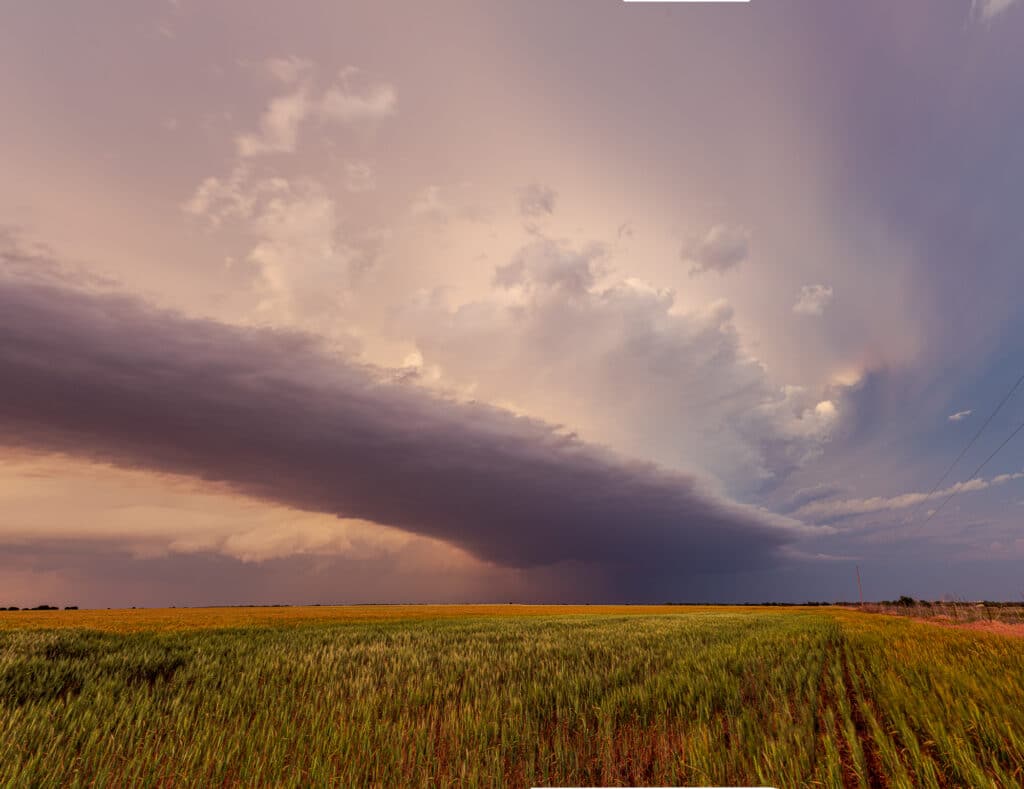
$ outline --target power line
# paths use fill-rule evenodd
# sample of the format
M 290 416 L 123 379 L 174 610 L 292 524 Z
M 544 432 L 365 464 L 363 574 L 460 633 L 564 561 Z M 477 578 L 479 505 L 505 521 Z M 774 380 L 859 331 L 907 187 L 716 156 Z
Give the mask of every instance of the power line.
M 953 469 L 971 448 L 1002 408 L 1024 381 L 1023 373 L 1010 390 L 999 403 L 974 435 L 970 441 L 957 456 L 921 502 L 914 509 L 909 520 L 913 522 L 921 508 L 936 491 L 946 479 Z
M 966 484 L 973 480 L 990 461 L 1022 430 L 1024 430 L 1024 422 L 1022 422 L 978 467 L 968 479 L 962 484 Z M 923 528 L 945 505 L 951 499 L 955 496 L 958 491 L 954 490 L 949 496 L 940 503 L 939 507 L 932 511 L 919 528 Z

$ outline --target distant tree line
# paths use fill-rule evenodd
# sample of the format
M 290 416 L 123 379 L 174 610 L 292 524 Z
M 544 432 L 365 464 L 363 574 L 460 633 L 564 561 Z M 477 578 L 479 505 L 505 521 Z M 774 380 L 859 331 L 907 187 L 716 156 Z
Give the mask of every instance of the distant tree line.
M 55 606 L 45 604 L 32 607 L 21 608 L 17 606 L 0 607 L 0 610 L 13 611 L 25 610 L 26 611 L 35 611 L 60 610 L 60 606 Z M 78 606 L 74 605 L 64 606 L 64 610 L 78 610 Z
M 987 607 L 1004 608 L 1021 606 L 1021 602 L 993 601 L 989 600 L 977 601 L 958 600 L 948 601 L 916 599 L 910 596 L 904 595 L 895 600 L 882 600 L 877 603 L 881 605 L 907 607 L 934 607 L 950 606 L 960 604 L 968 604 Z
M 757 603 L 748 601 L 736 605 L 751 607 L 794 607 L 817 606 L 842 606 L 855 605 L 844 601 L 833 602 L 825 601 L 785 602 L 763 602 Z M 677 602 L 667 601 L 662 605 L 673 606 L 693 606 L 726 605 L 721 603 L 705 603 Z

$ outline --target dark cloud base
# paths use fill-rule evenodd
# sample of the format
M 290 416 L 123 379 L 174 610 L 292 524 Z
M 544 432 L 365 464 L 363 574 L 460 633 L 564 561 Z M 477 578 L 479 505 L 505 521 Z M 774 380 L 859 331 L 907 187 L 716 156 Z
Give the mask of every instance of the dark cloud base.
M 441 572 L 431 567 L 409 568 L 387 554 L 369 558 L 299 555 L 253 563 L 210 552 L 139 558 L 111 540 L 42 540 L 29 544 L 0 544 L 0 605 L 76 604 L 85 607 L 142 607 L 223 605 L 409 603 L 654 603 L 671 602 L 702 603 L 787 602 L 856 600 L 858 587 L 852 562 L 784 562 L 764 569 L 738 573 L 691 573 L 681 576 L 611 577 L 576 563 L 565 563 L 526 570 L 492 570 L 477 568 Z M 943 556 L 926 556 L 911 567 L 903 554 L 860 567 L 867 599 L 894 599 L 903 594 L 929 599 L 945 596 L 951 599 L 1016 599 L 1019 586 L 1019 561 L 1008 560 L 949 563 Z M 11 572 L 39 581 L 10 592 Z
M 0 543 L 0 606 L 79 605 L 86 607 L 160 607 L 164 606 L 448 603 L 580 603 L 618 599 L 616 590 L 607 586 L 598 571 L 572 562 L 527 570 L 499 569 L 486 566 L 440 568 L 431 562 L 416 563 L 417 549 L 371 556 L 296 555 L 249 563 L 217 552 L 171 553 L 155 556 L 138 556 L 112 540 L 41 540 L 30 543 Z M 22 583 L 9 582 L 15 575 Z
M 457 403 L 338 356 L 310 336 L 264 329 L 240 328 L 161 311 L 124 295 L 9 277 L 0 281 L 0 445 L 58 452 L 121 466 L 182 474 L 227 484 L 239 493 L 301 509 L 369 520 L 451 543 L 492 564 L 520 569 L 580 561 L 620 579 L 761 567 L 771 563 L 777 549 L 797 535 L 783 519 L 724 501 L 702 491 L 695 478 L 618 457 L 567 435 L 557 427 L 475 403 Z

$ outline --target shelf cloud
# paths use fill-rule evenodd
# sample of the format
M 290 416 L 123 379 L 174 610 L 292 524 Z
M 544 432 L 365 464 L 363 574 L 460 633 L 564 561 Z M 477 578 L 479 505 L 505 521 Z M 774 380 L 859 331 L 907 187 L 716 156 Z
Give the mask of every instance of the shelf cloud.
M 115 465 L 181 474 L 227 485 L 242 494 L 300 509 L 377 522 L 447 542 L 498 566 L 526 568 L 572 560 L 618 572 L 693 573 L 764 565 L 784 545 L 812 530 L 796 521 L 728 501 L 707 491 L 696 477 L 623 458 L 566 434 L 560 427 L 476 403 L 455 402 L 333 353 L 322 342 L 300 333 L 240 327 L 159 310 L 121 293 L 11 277 L 0 279 L 0 431 L 8 447 L 58 452 Z

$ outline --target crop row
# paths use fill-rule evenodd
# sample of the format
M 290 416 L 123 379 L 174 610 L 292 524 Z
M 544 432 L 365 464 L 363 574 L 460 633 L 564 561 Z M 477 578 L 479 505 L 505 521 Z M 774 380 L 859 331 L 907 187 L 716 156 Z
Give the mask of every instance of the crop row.
M 844 612 L 685 611 L 671 616 L 601 615 L 459 618 L 266 628 L 119 634 L 71 630 L 19 630 L 0 633 L 0 784 L 85 783 L 106 785 L 221 784 L 443 786 L 646 784 L 903 785 L 1012 785 L 1024 761 L 1021 677 L 1024 673 L 1020 646 L 1005 639 Z

